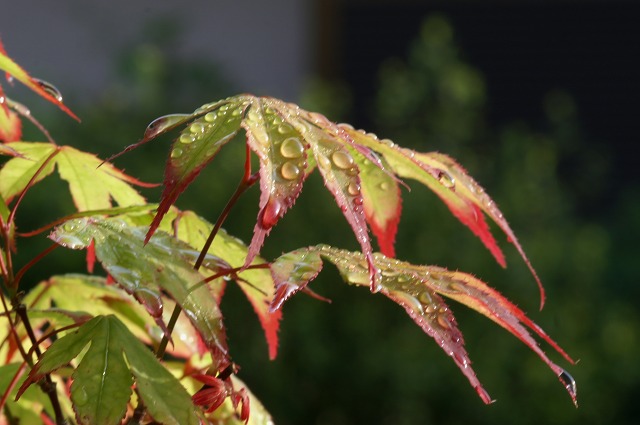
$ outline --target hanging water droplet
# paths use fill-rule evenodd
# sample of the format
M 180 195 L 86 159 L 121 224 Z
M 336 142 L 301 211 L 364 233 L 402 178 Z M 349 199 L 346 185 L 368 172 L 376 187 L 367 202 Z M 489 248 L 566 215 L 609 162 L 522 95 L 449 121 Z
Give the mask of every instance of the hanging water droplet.
M 170 114 L 157 118 L 150 123 L 145 130 L 143 138 L 148 140 L 153 138 L 159 134 L 165 131 L 169 128 L 187 119 L 191 115 L 185 114 Z
M 276 224 L 279 219 L 284 207 L 283 202 L 275 198 L 270 198 L 260 214 L 260 223 L 261 227 L 267 230 L 271 228 Z
M 195 134 L 198 135 L 204 132 L 205 128 L 204 124 L 203 124 L 200 122 L 194 122 L 190 127 L 190 132 Z
M 353 196 L 356 196 L 360 194 L 361 188 L 359 184 L 355 182 L 351 181 L 353 182 L 350 182 L 347 188 L 348 193 Z
M 83 386 L 77 386 L 79 387 L 72 386 L 72 399 L 75 405 L 80 406 L 86 405 L 89 400 L 89 396 L 88 396 L 87 392 Z
M 177 147 L 171 151 L 170 157 L 176 159 L 174 158 L 178 158 L 183 155 L 183 151 L 181 148 Z
M 300 141 L 298 137 L 289 137 L 283 141 L 280 147 L 280 152 L 283 157 L 288 158 L 298 158 L 302 156 L 304 151 L 304 147 Z
M 559 380 L 562 382 L 573 401 L 575 406 L 578 407 L 577 398 L 577 387 L 576 383 L 574 379 L 567 371 L 563 369 L 561 373 L 558 376 Z
M 179 140 L 180 142 L 184 144 L 188 144 L 192 143 L 196 140 L 196 136 L 194 134 L 188 133 L 184 133 L 180 135 Z
M 332 154 L 331 159 L 336 166 L 341 169 L 348 169 L 352 168 L 354 164 L 354 160 L 352 156 L 346 152 L 341 150 L 337 150 Z
M 290 125 L 286 123 L 285 123 L 278 125 L 278 131 L 280 134 L 284 134 L 289 133 L 293 131 L 293 127 Z
M 207 122 L 212 123 L 217 119 L 217 113 L 215 112 L 209 112 L 204 116 L 204 120 Z
M 451 175 L 444 171 L 440 170 L 438 174 L 438 179 L 440 183 L 444 186 L 448 188 L 453 188 L 455 185 L 455 180 Z
M 36 78 L 32 78 L 35 83 L 48 94 L 55 98 L 58 102 L 62 102 L 63 98 L 61 92 L 52 84 L 43 80 Z
M 380 142 L 390 147 L 394 147 L 396 145 L 389 139 L 381 139 Z
M 280 172 L 283 178 L 289 180 L 293 180 L 297 178 L 300 174 L 300 170 L 298 166 L 293 162 L 292 161 L 288 161 L 282 165 Z

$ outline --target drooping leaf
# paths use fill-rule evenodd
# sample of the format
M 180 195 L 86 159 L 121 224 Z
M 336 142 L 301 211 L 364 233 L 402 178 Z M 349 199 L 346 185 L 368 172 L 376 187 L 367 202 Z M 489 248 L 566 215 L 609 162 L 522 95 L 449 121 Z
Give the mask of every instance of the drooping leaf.
M 455 362 L 486 404 L 492 400 L 483 388 L 470 365 L 470 359 L 464 347 L 463 339 L 451 310 L 441 296 L 453 299 L 483 314 L 510 332 L 522 341 L 546 363 L 566 387 L 572 399 L 576 403 L 575 385 L 566 371 L 551 361 L 541 349 L 529 332 L 529 329 L 546 341 L 569 362 L 574 362 L 543 330 L 527 317 L 525 313 L 492 288 L 470 275 L 433 266 L 418 266 L 387 257 L 381 254 L 375 254 L 375 266 L 380 270 L 382 293 L 403 307 L 409 315 Z M 351 284 L 365 286 L 369 284 L 368 265 L 362 253 L 356 253 L 322 245 L 298 250 L 280 257 L 272 264 L 272 273 L 276 282 L 276 290 L 279 294 L 282 288 L 292 288 L 291 278 L 278 270 L 307 269 L 311 270 L 304 279 L 293 272 L 294 279 L 299 281 L 291 293 L 308 283 L 319 272 L 318 258 L 322 257 L 337 266 L 344 280 Z M 286 298 L 274 300 L 273 307 L 277 309 Z
M 263 243 L 264 239 L 271 229 L 295 202 L 301 192 L 303 183 L 307 175 L 307 152 L 309 146 L 298 130 L 286 122 L 282 112 L 272 106 L 275 101 L 271 99 L 253 98 L 246 119 L 242 123 L 247 135 L 247 142 L 250 147 L 258 156 L 260 163 L 260 184 L 261 194 L 259 204 L 260 209 L 245 264 L 249 265 L 258 253 Z
M 131 184 L 147 186 L 145 184 L 127 175 L 108 163 L 104 163 L 94 155 L 80 151 L 69 146 L 56 146 L 50 143 L 16 142 L 8 145 L 21 155 L 8 161 L 0 171 L 0 192 L 8 202 L 25 189 L 34 175 L 39 172 L 34 182 L 36 182 L 51 174 L 56 165 L 61 178 L 68 182 L 70 191 L 74 202 L 79 211 L 99 209 L 105 209 L 111 207 L 111 199 L 115 200 L 122 207 L 144 204 L 145 200 L 136 190 L 132 188 Z
M 247 103 L 244 98 L 239 97 L 222 104 L 216 104 L 215 109 L 211 109 L 203 115 L 204 111 L 198 110 L 191 117 L 198 117 L 182 132 L 171 148 L 170 158 L 165 169 L 164 188 L 156 216 L 150 227 L 147 237 L 149 239 L 170 207 L 187 186 L 215 156 L 224 144 L 230 141 L 239 130 Z M 157 136 L 162 131 L 154 130 L 153 137 Z M 162 126 L 163 131 L 176 125 L 172 123 L 170 127 Z
M 59 92 L 48 83 L 31 77 L 27 72 L 10 58 L 7 54 L 0 39 L 0 69 L 22 83 L 42 97 L 55 104 L 56 105 L 74 119 L 79 120 L 77 116 L 62 103 L 62 98 Z M 4 108 L 2 102 L 0 102 L 0 109 Z
M 259 203 L 260 210 L 245 265 L 250 264 L 270 230 L 292 206 L 306 177 L 315 168 L 319 169 L 324 181 L 354 232 L 369 265 L 370 286 L 373 292 L 377 289 L 377 274 L 373 262 L 371 243 L 368 233 L 368 224 L 372 227 L 383 252 L 394 255 L 394 241 L 401 210 L 401 203 L 397 177 L 414 179 L 429 187 L 441 198 L 455 215 L 477 235 L 501 265 L 505 265 L 504 256 L 489 229 L 483 213 L 495 221 L 517 248 L 539 284 L 544 302 L 544 294 L 538 278 L 504 218 L 493 202 L 467 173 L 450 158 L 439 154 L 424 154 L 398 147 L 389 140 L 380 140 L 374 135 L 355 130 L 347 125 L 337 125 L 323 116 L 273 98 L 241 95 L 203 106 L 190 115 L 184 114 L 162 117 L 150 125 L 142 141 L 134 147 L 181 125 L 187 126 L 174 143 L 165 174 L 165 188 L 158 211 L 147 236 L 152 235 L 171 205 L 185 188 L 212 159 L 222 146 L 228 142 L 241 126 L 246 131 L 246 143 L 259 156 L 261 195 Z
M 55 341 L 43 355 L 31 371 L 27 379 L 18 391 L 18 396 L 32 384 L 47 374 L 67 365 L 85 349 L 85 353 L 72 375 L 71 395 L 78 422 L 85 424 L 119 424 L 126 411 L 126 406 L 131 396 L 131 386 L 135 378 L 138 392 L 150 414 L 155 420 L 165 424 L 198 424 L 199 422 L 189 396 L 178 380 L 165 369 L 145 346 L 114 316 L 98 316 L 83 325 L 75 331 Z
M 250 268 L 241 271 L 230 277 L 234 278 L 252 305 L 264 330 L 269 350 L 269 358 L 274 359 L 277 353 L 278 341 L 277 334 L 281 317 L 281 311 L 269 312 L 269 305 L 273 299 L 274 285 L 268 269 Z M 214 225 L 190 211 L 184 211 L 179 213 L 174 222 L 177 237 L 190 245 L 197 250 L 201 250 Z M 210 248 L 209 253 L 224 259 L 231 267 L 238 268 L 243 266 L 247 257 L 248 249 L 243 242 L 227 233 L 224 229 L 220 229 Z M 262 258 L 258 257 L 253 259 L 252 265 L 267 264 Z
M 18 114 L 7 107 L 4 101 L 0 101 L 0 142 L 11 142 L 19 140 L 22 134 L 22 125 Z M 0 86 L 0 100 L 4 99 L 4 94 Z
M 345 127 L 356 142 L 368 147 L 382 154 L 392 170 L 400 177 L 414 179 L 426 185 L 444 201 L 454 215 L 478 237 L 492 254 L 500 265 L 505 267 L 506 263 L 503 253 L 496 242 L 484 218 L 483 212 L 487 214 L 501 229 L 507 237 L 516 247 L 537 282 L 541 296 L 541 309 L 544 304 L 545 297 L 543 287 L 539 278 L 506 220 L 494 201 L 489 197 L 481 186 L 467 174 L 465 170 L 450 157 L 436 152 L 428 153 L 421 153 L 400 147 L 388 140 L 380 140 L 373 135 Z
M 163 232 L 158 232 L 145 246 L 144 242 L 147 228 L 127 225 L 124 221 L 117 219 L 107 219 L 100 217 L 87 217 L 67 221 L 52 232 L 50 238 L 59 244 L 74 249 L 84 249 L 94 240 L 97 258 L 110 275 L 128 292 L 134 296 L 156 320 L 160 326 L 164 326 L 162 319 L 163 305 L 160 291 L 166 291 L 181 307 L 191 322 L 198 330 L 208 348 L 212 351 L 214 358 L 223 364 L 227 361 L 228 353 L 226 342 L 226 336 L 219 307 L 206 285 L 200 285 L 204 278 L 201 274 L 194 270 L 190 262 L 184 258 L 182 251 L 191 248 Z

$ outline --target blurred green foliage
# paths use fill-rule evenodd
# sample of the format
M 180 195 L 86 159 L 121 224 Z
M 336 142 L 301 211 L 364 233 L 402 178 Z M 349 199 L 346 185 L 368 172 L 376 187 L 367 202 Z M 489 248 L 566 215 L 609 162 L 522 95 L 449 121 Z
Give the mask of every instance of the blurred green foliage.
M 535 424 L 636 423 L 634 399 L 640 391 L 640 316 L 634 301 L 637 251 L 630 249 L 640 228 L 640 197 L 637 188 L 620 188 L 607 180 L 612 154 L 581 132 L 578 107 L 567 92 L 553 91 L 545 97 L 546 122 L 534 125 L 521 121 L 498 126 L 487 119 L 489 94 L 479 71 L 466 62 L 456 43 L 453 29 L 444 17 L 427 18 L 406 60 L 392 59 L 381 68 L 378 95 L 371 118 L 379 135 L 420 151 L 440 150 L 457 158 L 501 206 L 547 288 L 547 306 L 540 314 L 535 283 L 513 249 L 502 240 L 510 266 L 503 271 L 464 226 L 460 225 L 436 197 L 423 188 L 406 191 L 397 249 L 399 258 L 421 264 L 435 264 L 474 273 L 516 302 L 577 360 L 576 367 L 566 367 L 577 380 L 580 408 L 575 410 L 560 384 L 532 352 L 490 322 L 453 304 L 477 373 L 497 403 L 485 407 L 449 358 L 396 306 L 381 297 L 344 285 L 334 269 L 326 268 L 312 288 L 335 301 L 330 305 L 300 295 L 285 306 L 279 358 L 269 363 L 264 338 L 250 307 L 235 288 L 230 288 L 223 304 L 233 358 L 241 367 L 241 376 L 281 424 L 485 424 L 506 423 Z M 141 37 L 145 41 L 125 52 L 117 62 L 114 83 L 95 103 L 76 108 L 83 121 L 80 126 L 59 120 L 48 127 L 59 143 L 74 145 L 107 157 L 139 139 L 147 123 L 160 115 L 193 110 L 199 105 L 237 92 L 212 63 L 177 58 L 164 31 L 154 30 Z M 329 201 L 317 176 L 311 176 L 297 204 L 268 237 L 263 253 L 268 259 L 295 247 L 322 242 L 357 250 L 357 246 L 338 208 Z M 238 143 L 228 148 L 182 198 L 179 207 L 194 209 L 214 221 L 240 178 L 243 147 Z M 115 161 L 135 177 L 160 182 L 169 140 L 156 141 Z M 304 96 L 302 106 L 341 120 L 350 106 L 348 88 L 315 81 Z M 25 203 L 29 217 L 19 224 L 24 231 L 43 223 L 42 210 L 60 216 L 69 200 L 52 201 L 55 182 Z M 254 190 L 236 207 L 225 228 L 248 241 L 256 215 L 258 191 Z M 66 251 L 44 266 L 42 277 L 61 271 L 70 271 L 82 262 L 65 263 Z M 147 192 L 151 201 L 159 198 L 157 190 Z M 598 208 L 605 200 L 611 207 L 604 213 Z M 69 104 L 73 104 L 73 93 L 66 93 Z M 28 276 L 37 281 L 37 271 Z

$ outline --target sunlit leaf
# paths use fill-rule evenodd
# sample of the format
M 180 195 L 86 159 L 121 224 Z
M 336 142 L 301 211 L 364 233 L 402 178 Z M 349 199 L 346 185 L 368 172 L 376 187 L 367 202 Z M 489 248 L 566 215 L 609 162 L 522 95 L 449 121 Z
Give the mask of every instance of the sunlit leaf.
M 164 326 L 162 319 L 163 305 L 160 291 L 166 291 L 182 308 L 184 312 L 199 332 L 208 348 L 213 351 L 214 357 L 224 363 L 227 357 L 226 337 L 218 304 L 209 291 L 206 285 L 199 285 L 205 278 L 194 270 L 190 262 L 184 258 L 182 251 L 186 249 L 190 251 L 189 247 L 164 232 L 158 232 L 145 246 L 144 241 L 147 228 L 130 226 L 120 219 L 107 219 L 99 217 L 88 217 L 67 221 L 52 232 L 50 238 L 59 244 L 72 249 L 84 249 L 94 240 L 97 258 L 110 275 L 129 293 L 142 303 L 160 326 Z
M 575 386 L 566 384 L 570 378 L 566 371 L 551 361 L 541 349 L 529 332 L 529 329 L 546 341 L 572 364 L 572 359 L 538 326 L 527 317 L 524 312 L 486 284 L 470 275 L 433 266 L 418 266 L 387 257 L 381 254 L 375 254 L 375 266 L 380 270 L 382 293 L 403 307 L 409 315 L 455 362 L 486 404 L 492 401 L 480 383 L 470 365 L 470 359 L 464 347 L 462 336 L 451 310 L 441 296 L 453 299 L 483 314 L 519 338 L 547 364 L 565 386 L 575 403 L 576 399 Z M 351 284 L 365 286 L 369 284 L 368 265 L 363 253 L 351 252 L 323 245 L 294 251 L 280 257 L 272 264 L 272 273 L 276 282 L 276 290 L 279 294 L 282 288 L 292 288 L 289 295 L 310 282 L 320 269 L 317 258 L 322 257 L 337 266 L 344 280 Z M 277 308 L 286 298 L 275 299 L 273 307 Z M 293 286 L 289 270 L 298 281 Z M 296 270 L 310 270 L 301 275 Z
M 66 113 L 77 120 L 79 119 L 62 103 L 62 97 L 53 86 L 43 81 L 33 78 L 21 67 L 8 56 L 1 41 L 0 42 L 0 69 L 22 83 L 42 97 L 55 104 Z M 0 102 L 0 109 L 2 109 L 2 102 Z
M 68 182 L 70 191 L 74 202 L 79 211 L 111 208 L 111 199 L 115 200 L 122 207 L 144 204 L 145 200 L 130 184 L 146 185 L 122 172 L 108 163 L 104 163 L 94 155 L 80 151 L 69 146 L 58 146 L 48 143 L 38 143 L 16 142 L 8 145 L 21 155 L 8 161 L 0 171 L 0 192 L 8 202 L 25 189 L 33 177 L 38 173 L 35 182 L 39 181 L 53 172 L 56 165 L 61 178 Z
M 119 424 L 125 413 L 127 404 L 131 396 L 131 386 L 135 379 L 138 392 L 152 417 L 159 422 L 167 424 L 199 424 L 195 411 L 191 404 L 189 395 L 176 378 L 167 371 L 144 345 L 114 316 L 98 316 L 83 325 L 75 331 L 55 341 L 43 355 L 31 371 L 18 392 L 19 396 L 25 389 L 45 375 L 68 364 L 84 350 L 84 355 L 72 375 L 71 396 L 78 421 L 84 424 Z
M 173 145 L 165 173 L 164 188 L 156 216 L 150 227 L 147 239 L 149 239 L 170 207 L 187 186 L 214 157 L 219 152 L 220 148 L 232 139 L 239 130 L 247 102 L 242 98 L 233 99 L 202 115 L 202 111 L 196 111 L 192 117 L 197 117 L 180 135 Z M 154 137 L 160 132 L 154 130 Z

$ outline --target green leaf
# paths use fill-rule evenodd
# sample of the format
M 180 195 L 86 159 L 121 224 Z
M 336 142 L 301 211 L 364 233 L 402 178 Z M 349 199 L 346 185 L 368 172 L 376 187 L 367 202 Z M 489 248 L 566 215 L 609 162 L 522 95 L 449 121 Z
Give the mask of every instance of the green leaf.
M 119 424 L 125 413 L 127 404 L 131 396 L 131 386 L 135 377 L 139 394 L 154 419 L 166 424 L 198 424 L 198 419 L 188 394 L 176 378 L 167 371 L 144 345 L 114 316 L 98 316 L 83 325 L 77 330 L 55 341 L 39 360 L 20 389 L 18 395 L 44 376 L 68 364 L 84 350 L 84 354 L 72 376 L 71 396 L 78 421 L 84 424 Z
M 278 339 L 277 334 L 281 317 L 281 311 L 270 312 L 269 308 L 274 292 L 274 284 L 268 269 L 246 269 L 232 276 L 245 294 L 252 305 L 259 319 L 265 333 L 271 359 L 275 358 L 277 353 Z M 176 217 L 174 223 L 178 238 L 186 242 L 198 251 L 202 249 L 206 240 L 212 229 L 213 225 L 191 211 L 179 212 Z M 248 248 L 242 241 L 228 234 L 224 229 L 220 229 L 208 253 L 223 259 L 232 267 L 239 268 L 243 266 L 247 257 Z M 258 257 L 253 259 L 252 265 L 267 264 L 262 258 Z
M 571 379 L 566 371 L 551 361 L 539 347 L 529 330 L 541 337 L 570 362 L 574 362 L 554 341 L 521 310 L 499 293 L 471 275 L 433 266 L 419 266 L 404 262 L 375 253 L 375 265 L 381 276 L 381 293 L 402 306 L 409 315 L 455 362 L 486 404 L 492 400 L 475 375 L 460 332 L 451 310 L 441 296 L 453 299 L 481 313 L 507 330 L 522 341 L 544 361 L 564 385 L 575 403 L 576 397 L 574 385 L 567 384 Z M 277 294 L 285 293 L 289 296 L 306 286 L 317 274 L 322 266 L 318 263 L 319 256 L 336 265 L 344 280 L 351 284 L 362 286 L 369 286 L 368 264 L 363 254 L 322 245 L 297 250 L 279 257 L 272 265 L 272 274 L 276 283 Z M 278 308 L 287 297 L 274 299 L 273 308 Z
M 160 231 L 145 246 L 144 241 L 147 227 L 131 226 L 119 219 L 107 219 L 95 216 L 70 220 L 59 226 L 51 233 L 50 238 L 61 245 L 74 249 L 85 249 L 94 240 L 96 257 L 111 276 L 128 292 L 144 305 L 160 326 L 164 326 L 162 319 L 163 306 L 160 291 L 166 291 L 181 307 L 194 326 L 197 328 L 207 347 L 214 352 L 214 358 L 224 362 L 228 355 L 225 332 L 219 307 L 206 285 L 200 285 L 205 277 L 194 270 L 188 259 L 192 251 L 191 247 Z
M 108 163 L 104 163 L 94 155 L 80 151 L 68 146 L 58 146 L 48 143 L 38 143 L 16 142 L 11 144 L 12 148 L 21 155 L 8 161 L 0 172 L 0 192 L 8 202 L 25 189 L 33 176 L 38 172 L 35 182 L 39 181 L 53 172 L 56 165 L 61 178 L 67 181 L 74 203 L 79 211 L 106 209 L 112 206 L 111 199 L 115 200 L 121 207 L 144 204 L 145 200 L 130 184 L 145 185 L 145 184 L 127 175 Z M 38 170 L 47 161 L 49 161 L 42 170 Z

